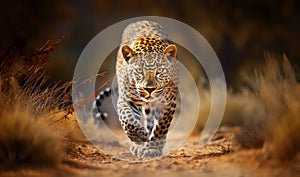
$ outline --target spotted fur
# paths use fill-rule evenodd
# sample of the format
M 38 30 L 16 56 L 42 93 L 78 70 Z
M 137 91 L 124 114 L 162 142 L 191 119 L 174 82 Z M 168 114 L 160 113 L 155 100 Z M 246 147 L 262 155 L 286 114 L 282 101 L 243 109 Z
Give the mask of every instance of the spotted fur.
M 165 147 L 166 138 L 176 107 L 176 101 L 178 90 L 179 77 L 178 68 L 178 63 L 176 53 L 176 46 L 169 40 L 167 35 L 158 23 L 147 21 L 140 21 L 126 26 L 122 36 L 122 43 L 119 49 L 117 56 L 116 73 L 117 77 L 119 94 L 117 104 L 117 111 L 119 116 L 119 120 L 123 129 L 133 144 L 130 149 L 132 153 L 138 157 L 152 157 L 161 156 L 164 145 Z

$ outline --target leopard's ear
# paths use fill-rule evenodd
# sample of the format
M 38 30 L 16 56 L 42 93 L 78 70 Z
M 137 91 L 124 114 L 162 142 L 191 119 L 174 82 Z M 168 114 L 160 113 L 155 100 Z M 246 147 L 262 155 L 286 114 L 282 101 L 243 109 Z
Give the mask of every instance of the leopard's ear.
M 134 51 L 127 45 L 123 45 L 125 46 L 122 46 L 121 50 L 123 57 L 124 58 L 127 63 L 132 56 L 133 58 L 134 52 Z
M 174 45 L 168 45 L 164 51 L 164 53 L 166 56 L 170 56 L 171 57 L 176 58 L 177 54 L 177 47 Z

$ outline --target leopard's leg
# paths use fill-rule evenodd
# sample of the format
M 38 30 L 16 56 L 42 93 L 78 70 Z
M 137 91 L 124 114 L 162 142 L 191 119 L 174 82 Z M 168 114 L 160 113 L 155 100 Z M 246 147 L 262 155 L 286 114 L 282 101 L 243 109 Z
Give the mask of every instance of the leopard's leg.
M 156 111 L 152 109 L 154 108 L 150 108 L 152 107 L 148 105 L 144 105 L 142 108 L 142 115 L 141 115 L 143 119 L 144 123 L 144 127 L 145 127 L 148 134 L 148 138 L 149 137 L 151 133 L 154 126 L 154 121 L 153 117 L 155 112 Z
M 135 143 L 130 147 L 131 154 L 136 155 L 139 148 L 144 145 L 144 144 L 148 139 L 148 133 L 147 133 L 145 128 L 142 126 L 140 117 L 133 111 L 134 109 L 130 104 L 122 99 L 118 99 L 117 108 L 118 108 L 119 120 L 123 129 L 131 141 Z
M 138 157 L 154 157 L 161 156 L 164 146 L 165 146 L 167 133 L 174 115 L 176 106 L 176 103 L 177 102 L 173 101 L 169 103 L 168 108 L 163 111 L 158 110 L 156 111 L 156 115 L 154 118 L 154 125 L 151 133 L 149 139 L 142 148 L 139 148 L 137 154 Z

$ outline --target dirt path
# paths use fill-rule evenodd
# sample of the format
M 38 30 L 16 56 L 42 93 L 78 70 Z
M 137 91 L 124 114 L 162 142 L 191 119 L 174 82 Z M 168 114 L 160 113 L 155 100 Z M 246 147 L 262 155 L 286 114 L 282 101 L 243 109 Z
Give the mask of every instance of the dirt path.
M 170 176 L 213 176 L 234 177 L 263 176 L 300 176 L 300 157 L 294 164 L 280 164 L 264 160 L 266 159 L 262 150 L 245 150 L 235 151 L 239 147 L 232 142 L 233 134 L 233 128 L 226 128 L 222 127 L 218 132 L 210 143 L 204 147 L 199 147 L 198 142 L 200 136 L 191 136 L 183 146 L 170 154 L 166 156 L 152 161 L 144 162 L 135 162 L 137 163 L 123 161 L 111 158 L 103 154 L 91 144 L 87 142 L 67 142 L 69 149 L 68 154 L 65 159 L 64 165 L 76 169 L 82 169 L 81 175 L 85 176 L 106 176 L 115 177 L 124 176 L 143 177 L 162 176 L 166 177 Z
M 54 169 L 40 169 L 28 168 L 5 172 L 0 173 L 0 176 L 69 176 L 88 177 L 99 176 L 120 177 L 124 176 L 139 177 L 175 177 L 179 176 L 198 177 L 214 176 L 231 177 L 246 177 L 254 176 L 265 177 L 282 176 L 286 177 L 291 176 L 295 177 L 300 176 L 300 156 L 293 163 L 273 162 L 266 159 L 263 150 L 238 150 L 238 144 L 233 143 L 234 128 L 221 127 L 210 143 L 204 147 L 198 146 L 199 135 L 192 135 L 183 146 L 166 156 L 151 161 L 143 162 L 129 162 L 113 158 L 103 153 L 88 141 L 84 140 L 65 139 L 64 142 L 66 149 L 66 153 L 63 162 Z M 70 129 L 73 135 L 79 136 L 79 129 L 74 127 L 70 124 L 65 122 L 64 129 Z M 67 125 L 73 127 L 72 129 L 65 126 Z M 56 129 L 59 127 L 53 127 Z
M 234 166 L 230 168 L 224 166 L 224 168 L 220 165 L 224 169 L 219 171 L 217 166 L 219 157 L 228 155 L 232 151 L 230 143 L 230 133 L 226 132 L 222 132 L 228 135 L 227 137 L 218 135 L 214 142 L 204 148 L 199 147 L 198 142 L 199 136 L 193 136 L 179 149 L 178 149 L 167 156 L 154 160 L 146 162 L 128 162 L 114 159 L 102 154 L 91 144 L 87 142 L 67 142 L 69 149 L 68 154 L 65 159 L 65 165 L 66 165 L 72 168 L 82 168 L 85 174 L 89 176 L 99 175 L 104 176 L 141 176 L 145 177 L 152 176 L 181 176 L 185 175 L 192 176 L 240 176 L 246 172 L 234 168 Z M 222 136 L 222 140 L 218 138 Z M 245 173 L 250 174 L 250 171 Z

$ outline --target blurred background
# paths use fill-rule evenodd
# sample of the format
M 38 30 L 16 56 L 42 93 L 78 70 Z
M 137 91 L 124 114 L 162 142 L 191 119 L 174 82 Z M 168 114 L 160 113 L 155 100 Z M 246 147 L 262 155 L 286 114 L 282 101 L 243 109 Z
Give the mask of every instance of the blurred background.
M 55 79 L 71 80 L 75 66 L 80 54 L 89 41 L 100 31 L 113 24 L 126 19 L 139 16 L 164 16 L 184 22 L 199 31 L 208 41 L 215 50 L 222 64 L 228 84 L 233 87 L 237 85 L 239 81 L 238 77 L 240 72 L 250 71 L 264 61 L 265 51 L 277 54 L 287 54 L 293 65 L 297 69 L 300 63 L 300 1 L 292 0 L 258 0 L 240 1 L 232 0 L 222 1 L 192 0 L 188 1 L 170 0 L 153 1 L 145 0 L 117 0 L 113 1 L 85 0 L 46 0 L 42 1 L 26 0 L 0 1 L 0 41 L 1 53 L 7 54 L 14 52 L 26 54 L 39 47 L 50 38 L 57 39 L 69 32 L 69 37 L 51 54 L 48 69 L 52 72 Z

